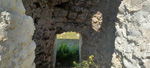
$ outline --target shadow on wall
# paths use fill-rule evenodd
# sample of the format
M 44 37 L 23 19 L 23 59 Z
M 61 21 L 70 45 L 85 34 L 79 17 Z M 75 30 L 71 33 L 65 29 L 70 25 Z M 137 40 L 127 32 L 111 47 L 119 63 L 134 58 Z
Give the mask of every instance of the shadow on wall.
M 83 46 L 82 50 L 83 54 L 87 52 L 89 52 L 89 54 L 87 55 L 94 54 L 97 64 L 101 67 L 99 68 L 111 68 L 111 65 L 112 55 L 114 51 L 115 33 L 115 22 L 117 21 L 117 17 L 116 17 L 118 12 L 118 8 L 121 2 L 121 0 L 100 0 L 99 4 L 100 4 L 98 8 L 97 7 L 98 11 L 95 11 L 93 15 L 99 13 L 97 12 L 101 12 L 102 14 L 102 18 L 103 16 L 102 22 L 100 26 L 100 29 L 98 29 L 98 32 L 93 32 L 93 36 L 91 36 L 94 43 L 93 43 L 90 45 L 92 45 L 90 50 L 90 47 L 88 51 L 86 48 L 85 48 L 87 44 L 90 44 L 88 41 L 89 40 L 82 38 L 87 41 L 87 42 L 88 43 L 83 42 Z M 83 37 L 86 36 L 89 36 L 87 35 L 86 34 L 85 32 L 85 35 L 82 35 Z M 86 58 L 88 57 L 86 56 L 85 56 Z M 96 39 L 98 40 L 95 40 Z
M 64 26 L 71 25 L 71 27 L 67 27 L 63 28 L 62 29 L 66 31 L 73 31 L 81 33 L 83 44 L 81 49 L 82 55 L 82 60 L 84 60 L 88 59 L 88 56 L 93 55 L 95 56 L 95 61 L 99 66 L 101 68 L 111 68 L 112 62 L 111 64 L 112 57 L 113 51 L 114 53 L 115 32 L 115 22 L 117 21 L 117 17 L 116 17 L 118 12 L 118 8 L 122 0 L 92 0 L 95 1 L 94 5 L 92 7 L 88 8 L 89 12 L 89 14 L 84 23 L 80 23 L 80 26 L 72 25 L 72 23 L 68 23 Z M 84 28 L 85 26 L 85 30 Z
M 64 32 L 71 31 L 77 32 L 81 34 L 83 43 L 81 49 L 82 55 L 82 59 L 84 60 L 88 59 L 88 56 L 93 55 L 95 56 L 95 62 L 102 68 L 110 68 L 111 66 L 112 55 L 114 51 L 115 31 L 115 23 L 117 19 L 118 8 L 122 0 L 85 0 L 87 1 L 81 0 L 63 0 L 59 2 L 58 2 L 54 0 L 42 0 L 32 1 L 23 0 L 25 7 L 27 11 L 26 14 L 31 16 L 33 17 L 36 28 L 35 34 L 34 35 L 34 39 L 37 45 L 36 52 L 36 57 L 35 61 L 37 65 L 38 66 L 42 66 L 46 68 L 51 68 L 52 65 L 54 61 L 53 59 L 54 57 L 54 48 L 55 50 L 54 42 L 57 34 Z

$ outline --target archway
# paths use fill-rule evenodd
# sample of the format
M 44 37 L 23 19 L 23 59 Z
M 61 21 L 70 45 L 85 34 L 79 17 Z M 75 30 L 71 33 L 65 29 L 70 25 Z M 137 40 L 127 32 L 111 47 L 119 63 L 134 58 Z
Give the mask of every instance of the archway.
M 54 61 L 54 54 L 55 48 L 54 43 L 56 38 L 56 34 L 68 31 L 72 31 L 80 33 L 82 37 L 83 44 L 81 48 L 82 50 L 82 57 L 83 59 L 87 59 L 89 55 L 94 55 L 96 60 L 94 61 L 99 65 L 107 67 L 105 68 L 110 68 L 111 64 L 112 54 L 114 50 L 115 30 L 115 21 L 117 20 L 116 16 L 118 11 L 118 7 L 120 4 L 121 0 L 109 1 L 111 0 L 36 0 L 32 1 L 28 0 L 23 0 L 27 12 L 25 13 L 33 17 L 35 23 L 36 29 L 36 31 L 34 35 L 34 39 L 37 45 L 36 52 L 36 57 L 35 61 L 37 65 L 37 67 L 40 66 L 52 68 Z

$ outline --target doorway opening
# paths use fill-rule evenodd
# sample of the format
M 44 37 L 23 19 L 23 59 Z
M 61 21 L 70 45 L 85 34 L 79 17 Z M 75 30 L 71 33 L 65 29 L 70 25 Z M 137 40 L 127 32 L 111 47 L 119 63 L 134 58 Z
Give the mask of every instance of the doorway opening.
M 55 43 L 56 47 L 55 48 L 55 63 L 54 61 L 55 68 L 61 68 L 59 67 L 64 68 L 69 68 L 73 66 L 73 61 L 79 62 L 81 59 L 81 46 L 82 42 L 81 39 L 82 41 L 81 36 L 79 33 L 73 32 L 63 32 L 65 33 L 57 34 L 57 37 Z

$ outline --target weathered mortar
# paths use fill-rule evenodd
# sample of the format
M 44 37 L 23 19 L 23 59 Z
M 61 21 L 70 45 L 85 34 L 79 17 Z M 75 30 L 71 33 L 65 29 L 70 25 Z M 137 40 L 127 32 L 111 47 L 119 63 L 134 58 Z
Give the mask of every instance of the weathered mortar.
M 23 0 L 25 8 L 27 9 L 26 14 L 32 16 L 36 27 L 36 31 L 34 35 L 34 39 L 37 45 L 36 52 L 36 58 L 35 62 L 37 65 L 37 67 L 42 66 L 49 67 L 51 68 L 54 60 L 54 50 L 55 46 L 54 45 L 54 41 L 56 37 L 56 34 L 61 33 L 67 31 L 71 31 L 78 32 L 82 35 L 83 43 L 81 51 L 82 49 L 82 59 L 87 59 L 89 55 L 94 55 L 96 60 L 95 61 L 96 63 L 102 67 L 109 68 L 110 68 L 111 64 L 111 60 L 114 49 L 115 31 L 115 21 L 117 20 L 116 16 L 118 11 L 118 7 L 121 1 L 121 0 L 73 0 Z

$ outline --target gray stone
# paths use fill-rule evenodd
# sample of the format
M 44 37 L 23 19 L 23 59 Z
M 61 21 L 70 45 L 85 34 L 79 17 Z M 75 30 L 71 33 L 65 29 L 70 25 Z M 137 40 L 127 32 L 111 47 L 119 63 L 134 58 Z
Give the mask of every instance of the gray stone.
M 150 60 L 150 59 L 146 58 L 147 57 L 148 57 L 149 50 L 150 34 L 150 21 L 149 14 L 150 16 L 149 6 L 148 8 L 150 1 L 148 0 L 123 0 L 119 8 L 119 12 L 120 11 L 117 16 L 119 20 L 119 22 L 116 22 L 116 33 L 115 48 L 115 52 L 114 52 L 112 61 L 113 65 L 112 68 L 149 68 Z M 121 57 L 116 57 L 119 56 Z
M 35 52 L 34 51 L 36 47 L 35 43 L 32 39 L 33 34 L 35 29 L 32 18 L 28 16 L 25 15 L 25 10 L 21 0 L 0 0 L 0 64 L 0 68 L 35 68 L 34 60 L 35 56 Z

